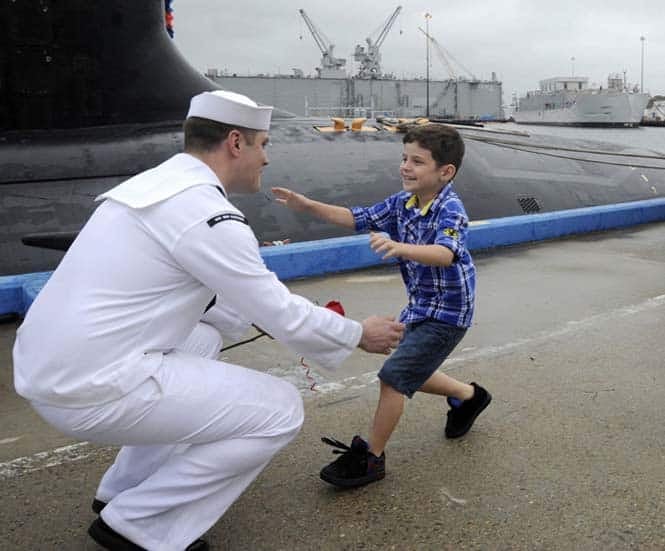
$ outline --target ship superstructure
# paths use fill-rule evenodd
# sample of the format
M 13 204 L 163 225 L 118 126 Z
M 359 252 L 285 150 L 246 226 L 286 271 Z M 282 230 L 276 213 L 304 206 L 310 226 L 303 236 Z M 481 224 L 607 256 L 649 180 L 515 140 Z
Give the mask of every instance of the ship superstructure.
M 493 76 L 490 80 L 470 79 L 461 77 L 447 80 L 403 79 L 310 78 L 294 75 L 269 76 L 265 75 L 245 76 L 224 74 L 215 69 L 209 69 L 206 76 L 223 88 L 247 95 L 262 103 L 279 106 L 283 109 L 300 116 L 361 116 L 370 118 L 374 116 L 417 117 L 425 115 L 429 87 L 429 113 L 432 118 L 463 120 L 503 120 L 502 99 L 502 83 Z
M 648 94 L 639 92 L 635 89 L 629 89 L 624 78 L 617 74 L 608 76 L 607 87 L 589 88 L 588 77 L 576 76 L 550 78 L 541 81 L 539 90 L 529 92 L 519 99 L 518 107 L 513 114 L 514 121 L 525 124 L 588 126 L 633 127 L 639 125 L 649 98 Z
M 276 105 L 298 116 L 371 117 L 377 116 L 408 117 L 429 116 L 433 118 L 453 120 L 504 120 L 502 105 L 502 84 L 493 72 L 490 79 L 480 79 L 454 59 L 456 66 L 462 69 L 453 70 L 453 56 L 429 34 L 429 40 L 450 78 L 445 80 L 424 78 L 399 79 L 385 72 L 381 62 L 380 50 L 402 10 L 402 6 L 397 6 L 384 22 L 365 39 L 366 45 L 357 44 L 353 55 L 358 68 L 355 73 L 346 73 L 346 59 L 335 57 L 332 43 L 311 19 L 304 10 L 298 10 L 322 54 L 320 67 L 316 67 L 316 76 L 307 76 L 301 68 L 294 68 L 291 75 L 241 75 L 214 68 L 207 69 L 206 76 L 223 88 L 247 95 L 265 104 Z

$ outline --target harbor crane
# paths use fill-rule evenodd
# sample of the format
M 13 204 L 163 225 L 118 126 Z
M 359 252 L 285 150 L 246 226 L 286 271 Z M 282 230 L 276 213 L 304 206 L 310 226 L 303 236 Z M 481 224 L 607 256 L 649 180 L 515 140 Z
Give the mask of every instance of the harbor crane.
M 455 63 L 469 76 L 472 81 L 478 80 L 474 74 L 466 68 L 458 61 L 431 35 L 420 27 L 417 28 L 425 35 L 427 39 L 434 47 L 436 53 L 442 63 L 446 68 L 451 78 L 457 81 L 458 76 L 451 61 Z
M 354 60 L 360 63 L 360 66 L 356 78 L 366 79 L 379 78 L 383 76 L 380 63 L 381 58 L 379 50 L 395 21 L 402 9 L 402 6 L 398 6 L 385 22 L 378 36 L 375 41 L 370 37 L 366 37 L 367 46 L 366 48 L 360 44 L 356 45 L 354 53 Z
M 321 63 L 321 67 L 316 68 L 319 78 L 346 78 L 346 72 L 344 68 L 346 63 L 346 59 L 335 57 L 333 53 L 334 45 L 330 41 L 314 24 L 306 13 L 304 9 L 299 9 L 299 12 L 306 24 L 322 54 Z

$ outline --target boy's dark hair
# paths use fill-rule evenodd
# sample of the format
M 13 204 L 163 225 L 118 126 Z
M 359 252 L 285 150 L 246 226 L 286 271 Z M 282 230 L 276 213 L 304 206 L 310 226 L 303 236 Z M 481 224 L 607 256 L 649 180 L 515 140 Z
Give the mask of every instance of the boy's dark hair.
M 184 138 L 184 149 L 188 152 L 208 152 L 215 148 L 226 139 L 231 131 L 235 129 L 241 132 L 249 144 L 253 144 L 256 136 L 256 131 L 241 127 L 233 126 L 221 123 L 204 118 L 196 117 L 188 117 L 183 124 Z
M 416 142 L 421 147 L 430 151 L 433 158 L 439 166 L 447 164 L 452 164 L 459 171 L 465 151 L 464 143 L 459 133 L 452 127 L 442 124 L 432 123 L 413 127 L 407 131 L 403 139 L 403 144 Z

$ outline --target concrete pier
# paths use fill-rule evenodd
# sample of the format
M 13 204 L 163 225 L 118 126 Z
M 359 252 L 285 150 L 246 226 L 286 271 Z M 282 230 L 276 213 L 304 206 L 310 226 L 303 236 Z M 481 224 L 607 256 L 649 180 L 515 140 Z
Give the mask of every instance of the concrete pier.
M 387 449 L 387 477 L 382 481 L 357 490 L 338 491 L 318 479 L 319 469 L 334 457 L 319 438 L 326 434 L 348 442 L 354 434 L 367 435 L 377 396 L 376 374 L 383 358 L 356 351 L 341 369 L 332 373 L 319 369 L 277 343 L 264 338 L 221 355 L 224 359 L 289 379 L 301 389 L 306 405 L 306 421 L 300 436 L 280 454 L 206 536 L 213 550 L 393 549 L 398 550 L 661 550 L 665 547 L 665 249 L 665 223 L 474 254 L 478 270 L 478 296 L 475 325 L 442 369 L 458 379 L 482 383 L 495 399 L 467 436 L 452 442 L 443 437 L 445 407 L 442 399 L 420 394 L 408 402 L 406 412 Z M 89 507 L 99 478 L 117 450 L 71 441 L 46 425 L 12 389 L 11 350 L 17 324 L 0 325 L 0 549 L 97 549 L 85 532 L 94 517 Z M 359 320 L 373 313 L 398 314 L 405 297 L 396 267 L 388 266 L 287 283 L 292 290 L 322 304 L 332 299 L 341 301 L 349 316 Z

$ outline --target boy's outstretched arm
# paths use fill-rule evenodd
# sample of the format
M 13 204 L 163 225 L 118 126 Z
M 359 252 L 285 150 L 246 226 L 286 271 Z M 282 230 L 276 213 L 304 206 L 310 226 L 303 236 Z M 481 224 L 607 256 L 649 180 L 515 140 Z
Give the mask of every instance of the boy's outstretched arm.
M 427 244 L 423 245 L 407 244 L 392 240 L 380 233 L 370 232 L 370 247 L 378 254 L 382 254 L 383 259 L 397 257 L 417 262 L 424 265 L 448 267 L 454 262 L 454 253 L 445 246 L 436 244 Z
M 355 221 L 350 209 L 343 207 L 312 200 L 303 195 L 283 187 L 274 187 L 270 189 L 275 196 L 276 202 L 280 203 L 297 212 L 306 212 L 316 217 L 331 223 L 350 229 L 355 229 Z

